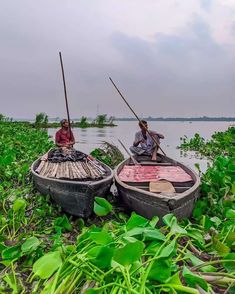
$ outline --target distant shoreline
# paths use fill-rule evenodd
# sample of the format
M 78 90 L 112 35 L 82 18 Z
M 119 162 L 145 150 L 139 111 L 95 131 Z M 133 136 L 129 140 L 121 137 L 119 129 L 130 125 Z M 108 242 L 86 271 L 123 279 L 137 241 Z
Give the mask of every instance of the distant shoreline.
M 165 117 L 167 118 L 161 117 L 156 117 L 158 118 L 150 117 L 141 117 L 141 119 L 148 121 L 186 121 L 190 122 L 197 121 L 212 121 L 231 122 L 235 122 L 235 117 Z M 135 118 L 115 118 L 114 121 L 137 121 L 137 119 Z M 33 122 L 34 120 L 35 119 L 17 118 L 12 118 L 13 121 L 24 121 Z M 60 119 L 49 118 L 49 123 L 55 122 L 53 123 L 59 123 Z M 72 118 L 71 121 L 73 121 L 75 123 L 79 122 L 81 120 L 78 118 Z M 91 118 L 86 119 L 89 121 L 93 121 L 93 119 Z
M 190 122 L 197 121 L 214 121 L 231 122 L 235 122 L 235 117 L 204 117 L 194 118 L 196 117 L 190 118 L 185 118 L 181 117 L 177 118 L 171 117 L 165 118 L 159 117 L 161 118 L 144 117 L 146 118 L 140 118 L 147 121 L 186 121 Z M 135 121 L 138 119 L 132 118 L 115 118 L 115 121 Z

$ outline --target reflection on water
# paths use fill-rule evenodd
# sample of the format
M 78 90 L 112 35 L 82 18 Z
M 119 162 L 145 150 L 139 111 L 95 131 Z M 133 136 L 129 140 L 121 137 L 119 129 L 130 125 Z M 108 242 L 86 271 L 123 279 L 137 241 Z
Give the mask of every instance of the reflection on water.
M 165 139 L 161 141 L 161 148 L 165 151 L 166 155 L 187 165 L 194 169 L 194 164 L 199 163 L 202 171 L 205 171 L 207 167 L 207 159 L 196 158 L 194 153 L 190 152 L 185 154 L 179 149 L 176 147 L 180 145 L 180 137 L 184 137 L 185 135 L 189 138 L 193 137 L 196 132 L 206 139 L 210 139 L 211 135 L 216 131 L 224 131 L 232 124 L 228 122 L 163 122 L 153 121 L 149 123 L 149 128 L 165 135 Z M 126 158 L 128 156 L 123 148 L 118 141 L 119 138 L 128 150 L 131 145 L 133 144 L 135 132 L 139 131 L 138 122 L 133 121 L 129 122 L 125 122 L 116 122 L 118 127 L 90 128 L 83 129 L 79 128 L 74 128 L 73 131 L 76 141 L 75 148 L 80 150 L 85 153 L 89 153 L 93 150 L 101 145 L 103 141 L 107 141 L 117 146 Z M 54 137 L 55 133 L 58 129 L 49 129 L 48 134 Z
M 106 136 L 106 129 L 104 128 L 99 128 L 101 129 L 97 129 L 96 137 L 97 136 L 98 137 L 105 138 Z

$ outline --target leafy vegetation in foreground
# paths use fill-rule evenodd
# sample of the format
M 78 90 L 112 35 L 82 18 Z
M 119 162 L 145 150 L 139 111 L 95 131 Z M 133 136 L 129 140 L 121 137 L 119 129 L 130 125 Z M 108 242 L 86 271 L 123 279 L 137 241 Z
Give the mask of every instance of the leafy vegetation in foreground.
M 195 222 L 187 220 L 179 224 L 173 215 L 164 216 L 165 227 L 157 228 L 158 217 L 154 218 L 150 221 L 133 213 L 130 217 L 110 205 L 105 199 L 97 198 L 94 209 L 99 217 L 86 220 L 69 218 L 45 197 L 36 192 L 33 188 L 28 168 L 32 161 L 49 149 L 52 145 L 45 132 L 33 129 L 28 124 L 0 123 L 0 167 L 0 206 L 0 252 L 1 256 L 0 267 L 0 293 L 91 293 L 196 293 L 233 293 L 235 282 L 235 272 L 234 179 L 234 154 L 222 156 L 222 149 L 216 154 L 214 163 L 202 179 L 203 198 L 198 203 L 194 212 Z

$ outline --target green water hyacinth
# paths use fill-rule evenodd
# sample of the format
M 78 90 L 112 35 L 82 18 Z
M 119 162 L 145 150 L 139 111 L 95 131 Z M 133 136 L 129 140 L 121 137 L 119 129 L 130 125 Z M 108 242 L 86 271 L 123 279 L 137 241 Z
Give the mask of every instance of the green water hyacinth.
M 94 206 L 94 211 L 97 216 L 105 216 L 111 212 L 112 210 L 112 205 L 105 199 L 101 197 L 95 197 Z
M 31 281 L 34 277 L 35 276 L 39 276 L 42 279 L 46 279 L 48 278 L 61 266 L 62 262 L 61 256 L 59 252 L 57 251 L 53 252 L 51 252 L 46 254 L 39 259 L 34 263 L 33 268 L 34 276 L 31 279 Z
M 210 167 L 202 177 L 202 196 L 195 206 L 194 218 L 178 221 L 172 213 L 164 217 L 164 226 L 158 227 L 158 217 L 148 220 L 134 213 L 129 216 L 124 213 L 122 208 L 117 207 L 114 198 L 111 205 L 105 198 L 97 198 L 96 205 L 98 217 L 94 215 L 88 220 L 78 219 L 64 214 L 50 199 L 47 195 L 42 195 L 34 190 L 30 176 L 29 167 L 33 161 L 48 150 L 53 144 L 49 139 L 46 131 L 33 129 L 28 123 L 0 123 L 0 204 L 0 293 L 30 293 L 34 294 L 87 293 L 119 294 L 128 293 L 142 294 L 185 293 L 199 294 L 204 293 L 233 293 L 235 282 L 235 259 L 234 192 L 235 188 L 234 173 L 234 156 L 231 136 L 235 137 L 232 129 L 214 136 L 211 143 L 198 139 L 197 144 L 198 152 L 206 151 L 210 158 Z

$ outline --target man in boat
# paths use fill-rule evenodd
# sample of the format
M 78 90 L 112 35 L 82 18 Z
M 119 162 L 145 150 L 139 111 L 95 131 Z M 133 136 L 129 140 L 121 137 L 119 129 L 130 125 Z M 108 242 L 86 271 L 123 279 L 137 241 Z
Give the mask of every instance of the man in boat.
M 151 156 L 152 160 L 156 160 L 157 158 L 157 153 L 160 143 L 160 139 L 164 139 L 164 136 L 154 131 L 148 130 L 148 125 L 146 121 L 142 119 L 139 123 L 140 131 L 138 131 L 135 135 L 135 139 L 133 143 L 133 146 L 130 147 L 130 151 L 134 154 L 141 155 L 147 155 Z M 156 142 L 154 140 L 155 138 Z M 155 143 L 157 142 L 158 144 Z
M 61 129 L 56 132 L 55 141 L 56 145 L 59 147 L 61 147 L 72 148 L 75 143 L 74 135 L 73 134 L 70 128 L 69 129 L 69 124 L 67 119 L 63 119 L 62 121 L 61 119 Z

